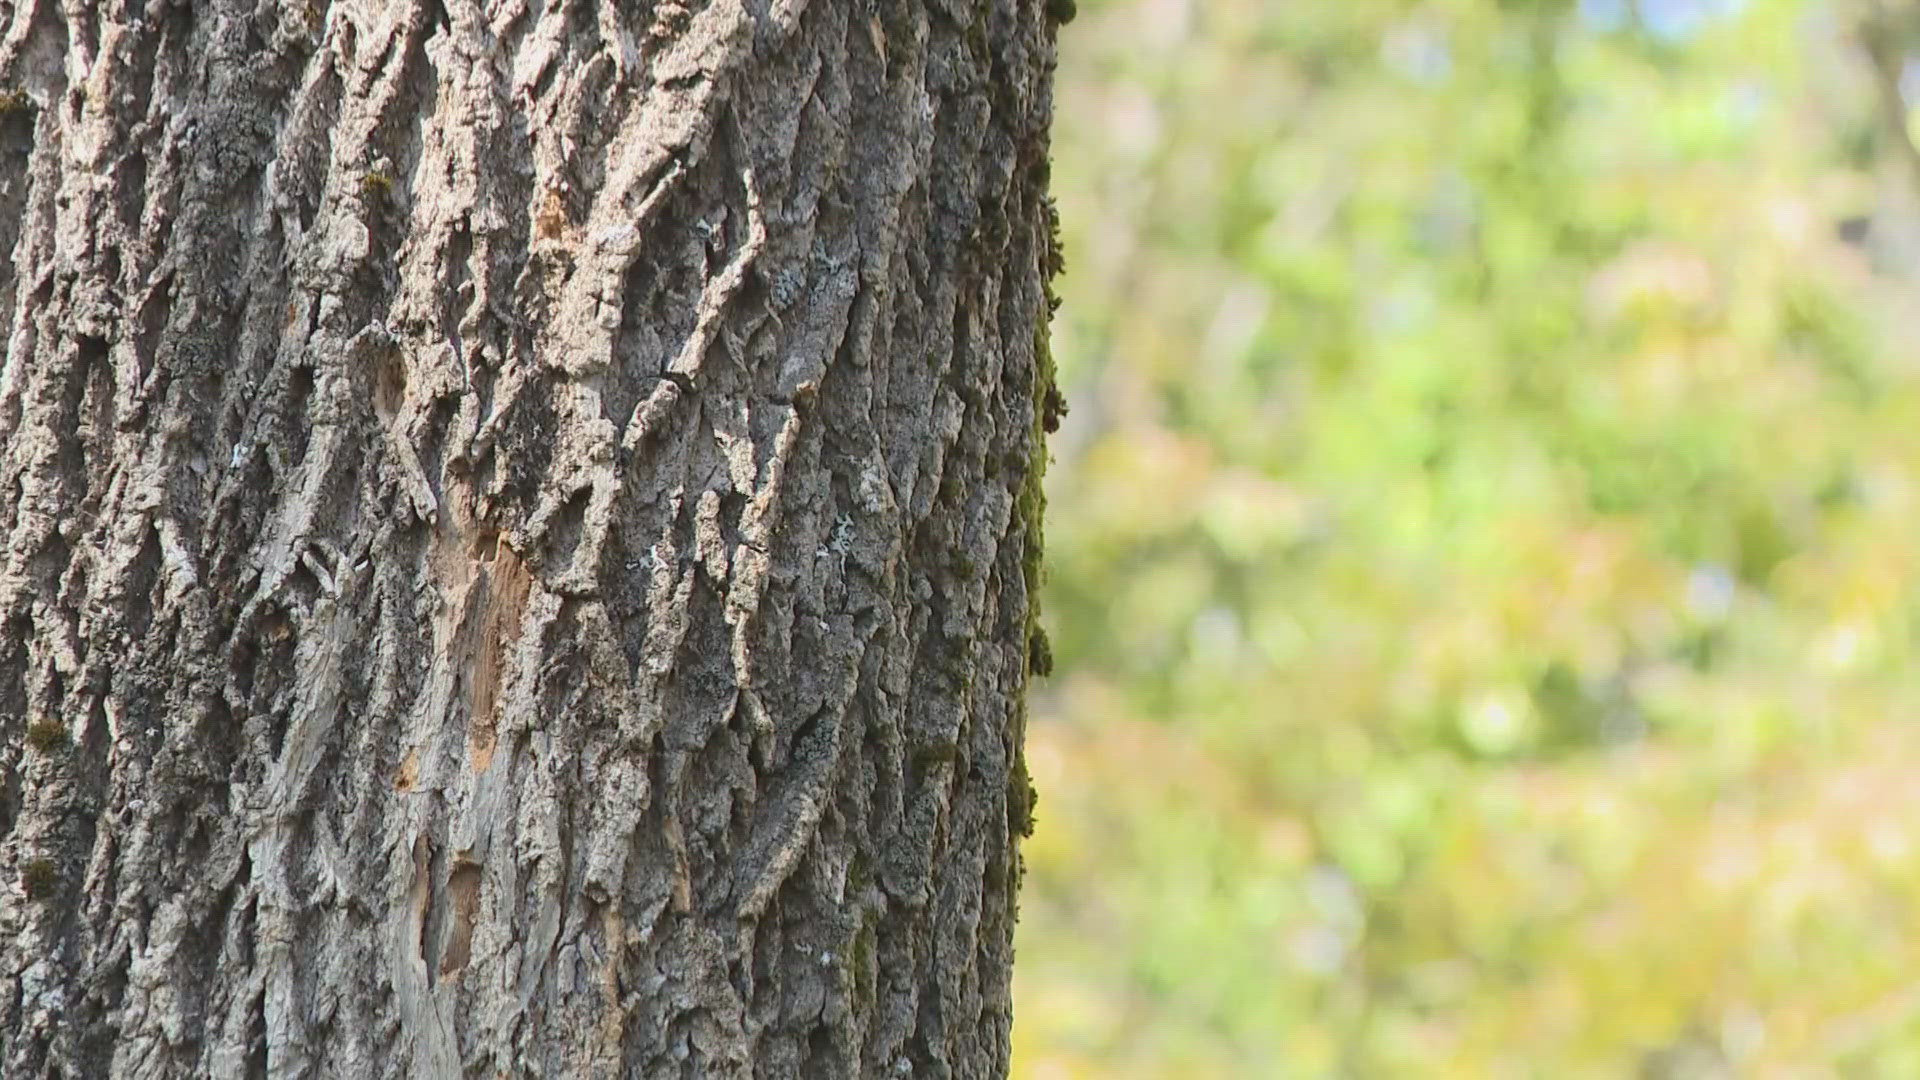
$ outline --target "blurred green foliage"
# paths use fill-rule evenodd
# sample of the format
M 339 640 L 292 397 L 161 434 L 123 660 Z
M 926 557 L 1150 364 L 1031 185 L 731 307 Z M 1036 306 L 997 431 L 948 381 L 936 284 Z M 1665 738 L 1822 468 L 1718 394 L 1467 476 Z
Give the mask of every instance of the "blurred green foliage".
M 1019 930 L 1017 1076 L 1920 1077 L 1920 355 L 1920 177 L 1902 95 L 1920 92 L 1896 0 L 1083 0 L 1063 39 L 1055 172 L 1070 259 L 1054 346 L 1071 407 L 1050 473 L 1048 616 L 1060 673 L 1039 695 L 1030 752 L 1040 796 Z

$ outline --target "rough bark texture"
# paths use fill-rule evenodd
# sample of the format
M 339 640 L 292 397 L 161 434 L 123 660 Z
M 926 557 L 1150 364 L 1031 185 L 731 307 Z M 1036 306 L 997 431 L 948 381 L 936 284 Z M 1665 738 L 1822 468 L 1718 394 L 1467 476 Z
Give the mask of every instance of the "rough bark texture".
M 1032 624 L 1042 434 L 1055 404 L 1043 339 L 1054 254 L 1045 191 L 1055 0 L 553 0 L 0 1 L 0 798 L 0 1076 L 24 1077 L 817 1076 L 993 1077 L 1006 1073 L 1017 847 L 1032 805 L 1021 754 L 1024 686 L 1045 653 Z

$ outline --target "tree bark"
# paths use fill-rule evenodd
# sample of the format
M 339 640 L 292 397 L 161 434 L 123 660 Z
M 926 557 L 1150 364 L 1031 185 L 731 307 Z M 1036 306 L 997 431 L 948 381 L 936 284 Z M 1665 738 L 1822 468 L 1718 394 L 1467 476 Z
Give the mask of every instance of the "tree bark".
M 0 0 L 0 609 L 0 1073 L 7 1077 L 1004 1076 L 1019 838 L 1031 827 L 1022 695 L 1047 653 L 1034 623 L 1043 434 L 1057 408 L 1044 336 L 1055 252 L 1046 182 L 1056 4 L 1022 0 L 664 0 L 651 3 L 423 0 Z

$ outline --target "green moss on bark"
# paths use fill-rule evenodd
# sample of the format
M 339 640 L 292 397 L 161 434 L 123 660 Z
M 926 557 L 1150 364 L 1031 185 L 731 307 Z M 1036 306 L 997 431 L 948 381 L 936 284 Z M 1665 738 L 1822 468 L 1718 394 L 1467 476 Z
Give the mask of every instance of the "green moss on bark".
M 56 863 L 50 858 L 40 857 L 27 860 L 22 864 L 20 876 L 21 885 L 28 901 L 39 902 L 51 899 L 58 886 L 58 872 Z
M 70 742 L 66 727 L 57 720 L 43 717 L 30 723 L 26 730 L 26 738 L 28 745 L 42 754 L 51 755 L 67 749 Z

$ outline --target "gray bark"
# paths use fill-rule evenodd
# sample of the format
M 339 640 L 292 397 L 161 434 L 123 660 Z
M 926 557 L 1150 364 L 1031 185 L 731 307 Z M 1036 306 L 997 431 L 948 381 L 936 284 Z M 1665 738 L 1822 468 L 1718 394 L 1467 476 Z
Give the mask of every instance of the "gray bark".
M 1021 756 L 1025 686 L 1046 655 L 1033 621 L 1043 435 L 1057 406 L 1043 339 L 1055 256 L 1046 183 L 1055 5 L 1036 0 L 490 0 L 0 1 L 0 767 L 0 1076 L 24 1077 L 817 1076 L 993 1077 L 1007 1072 L 1013 910 L 1032 798 Z

